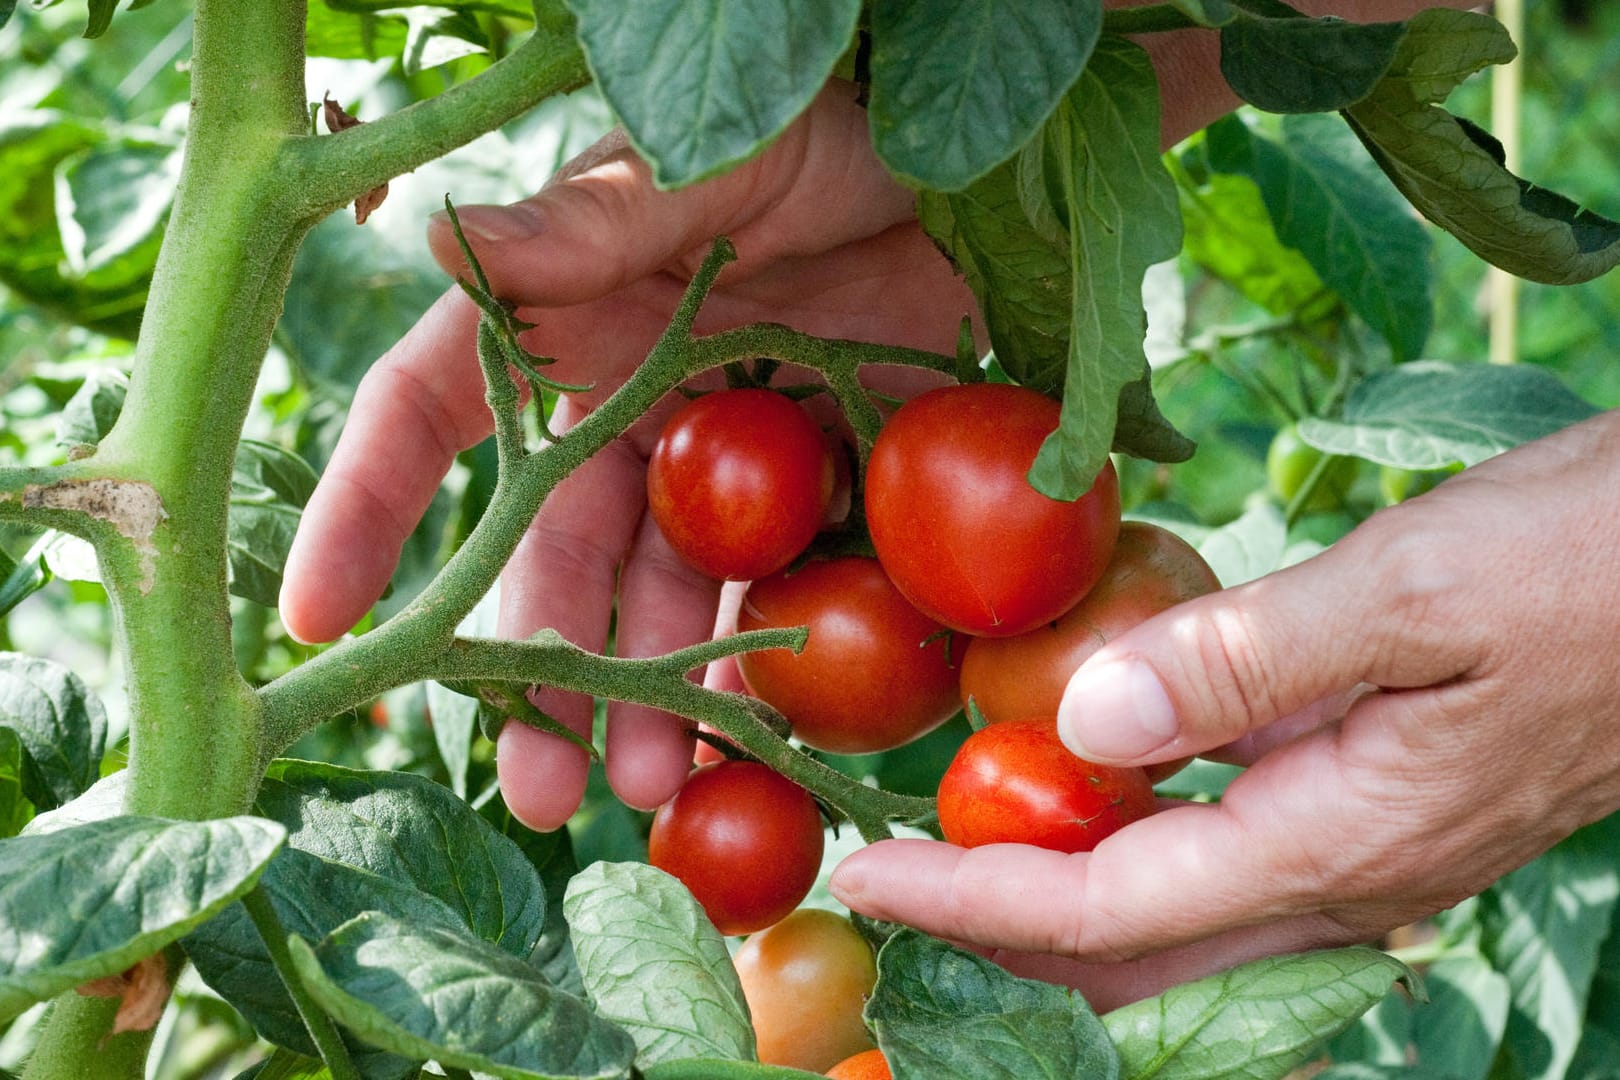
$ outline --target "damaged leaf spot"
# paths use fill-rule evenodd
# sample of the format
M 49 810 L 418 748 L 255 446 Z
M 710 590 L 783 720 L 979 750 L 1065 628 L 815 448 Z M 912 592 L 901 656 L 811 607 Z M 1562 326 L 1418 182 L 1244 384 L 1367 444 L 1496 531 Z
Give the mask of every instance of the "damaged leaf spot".
M 323 94 L 323 113 L 328 130 L 335 133 L 361 125 L 362 121 L 345 111 L 340 104 L 332 99 L 329 94 Z M 380 206 L 388 194 L 387 182 L 360 195 L 355 201 L 354 206 L 356 224 L 364 224 L 371 212 Z

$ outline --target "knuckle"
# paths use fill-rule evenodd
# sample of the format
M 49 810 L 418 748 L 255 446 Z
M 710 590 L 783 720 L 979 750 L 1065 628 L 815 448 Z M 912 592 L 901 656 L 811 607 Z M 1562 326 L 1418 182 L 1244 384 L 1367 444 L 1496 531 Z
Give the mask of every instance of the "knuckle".
M 1237 606 L 1216 607 L 1198 626 L 1192 649 L 1177 654 L 1190 657 L 1197 665 L 1196 677 L 1182 680 L 1199 698 L 1194 712 L 1183 717 L 1190 729 L 1222 737 L 1232 736 L 1282 714 L 1276 696 L 1277 680 L 1275 671 L 1247 615 Z

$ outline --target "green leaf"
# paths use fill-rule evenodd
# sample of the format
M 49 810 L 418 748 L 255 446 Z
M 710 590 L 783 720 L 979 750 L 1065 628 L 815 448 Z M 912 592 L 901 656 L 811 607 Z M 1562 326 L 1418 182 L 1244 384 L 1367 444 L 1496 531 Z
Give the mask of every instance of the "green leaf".
M 109 128 L 42 108 L 14 113 L 0 120 L 0 158 L 7 165 L 0 173 L 0 283 L 28 299 L 57 311 L 94 330 L 133 339 L 145 300 L 156 244 L 144 245 L 139 250 L 152 261 L 128 269 L 135 277 L 108 285 L 66 274 L 67 259 L 56 199 L 58 166 L 109 139 Z
M 1089 1080 L 1117 1080 L 1121 1063 L 1100 1021 L 1078 994 L 1059 986 L 1018 978 L 991 962 L 910 929 L 902 929 L 883 946 L 878 955 L 879 978 L 865 1012 L 897 1080 L 954 1076 L 1014 1080 L 1032 1076 L 1085 1077 Z
M 59 163 L 55 177 L 57 212 L 68 275 L 90 285 L 111 288 L 138 283 L 151 273 L 179 175 L 180 155 L 175 143 L 165 138 L 124 136 L 104 141 Z
M 102 704 L 75 673 L 55 662 L 14 653 L 0 653 L 0 726 L 16 731 L 28 756 L 24 776 L 25 792 L 38 809 L 49 809 L 68 802 L 89 789 L 98 779 L 107 730 L 107 718 Z
M 1390 72 L 1368 98 L 1345 113 L 1352 127 L 1404 195 L 1428 218 L 1451 233 L 1482 258 L 1518 276 L 1555 285 L 1591 280 L 1620 263 L 1620 224 L 1584 209 L 1570 200 L 1522 180 L 1504 169 L 1501 145 L 1480 129 L 1449 114 L 1438 105 L 1461 80 L 1486 66 L 1511 60 L 1516 51 L 1505 29 L 1492 17 L 1477 13 L 1432 9 L 1415 16 Z
M 276 1050 L 269 1058 L 237 1075 L 236 1080 L 331 1080 L 331 1074 L 320 1060 L 281 1048 Z
M 118 0 L 88 0 L 89 16 L 88 24 L 83 36 L 92 39 L 101 36 L 109 27 L 113 16 L 117 8 Z
M 1031 0 L 1011 6 L 991 0 L 892 0 L 872 8 L 871 96 L 869 114 L 875 148 L 887 166 L 907 182 L 941 191 L 959 191 L 1007 159 L 1035 133 L 1079 75 L 1096 44 L 1101 28 L 1100 0 Z
M 1061 390 L 1067 356 L 1071 294 L 1066 250 L 1039 233 L 1027 218 L 1019 197 L 1018 168 L 1011 164 L 1001 166 L 962 192 L 946 194 L 923 191 L 918 200 L 919 220 L 938 245 L 948 254 L 977 297 L 998 364 L 1019 383 L 1052 395 Z
M 1168 991 L 1109 1013 L 1102 1020 L 1119 1051 L 1125 1080 L 1274 1080 L 1310 1059 L 1314 1049 L 1386 995 L 1397 979 L 1415 985 L 1416 976 L 1404 965 L 1386 954 L 1365 947 L 1263 959 Z
M 16 836 L 33 816 L 35 808 L 24 792 L 23 773 L 26 756 L 20 737 L 10 728 L 0 727 L 0 839 Z
M 1278 113 L 1306 113 L 1339 110 L 1368 96 L 1391 66 L 1406 32 L 1406 23 L 1354 23 L 1335 18 L 1269 18 L 1245 15 L 1225 24 L 1220 31 L 1221 51 L 1220 68 L 1229 85 L 1242 99 L 1267 111 Z
M 743 993 L 726 944 L 689 891 L 673 877 L 646 864 L 598 862 L 579 873 L 569 885 L 563 905 L 587 993 L 600 1014 L 627 1029 L 638 1045 L 637 1063 L 644 1065 L 686 1058 L 711 1057 L 752 1060 L 756 1054 L 755 1039 Z
M 345 404 L 370 364 L 404 334 L 443 291 L 442 275 L 431 274 L 428 266 L 400 253 L 396 240 L 380 230 L 359 228 L 336 214 L 312 229 L 297 254 L 284 308 L 276 329 L 277 341 L 325 395 Z M 330 288 L 333 281 L 358 282 L 334 299 Z
M 256 799 L 255 810 L 289 827 L 288 846 L 404 883 L 447 903 L 474 935 L 519 956 L 527 956 L 540 935 L 544 917 L 544 895 L 535 872 L 516 845 L 445 788 L 423 777 L 399 772 L 365 772 L 326 764 L 283 760 L 273 763 Z
M 202 822 L 181 822 L 121 816 L 98 823 L 0 840 L 0 1022 L 83 982 L 122 971 L 173 942 L 251 889 L 285 837 L 284 828 L 256 818 L 240 817 Z
M 1199 184 L 1188 178 L 1183 182 L 1181 204 L 1186 230 L 1184 253 L 1209 272 L 1225 281 L 1254 303 L 1276 314 L 1297 312 L 1307 321 L 1321 314 L 1323 299 L 1332 297 L 1304 255 L 1280 242 L 1258 185 L 1246 175 L 1212 172 Z
M 1351 389 L 1340 419 L 1307 418 L 1298 425 L 1305 442 L 1330 453 L 1357 456 L 1385 465 L 1417 470 L 1471 465 L 1512 447 L 1543 436 L 1595 414 L 1599 410 L 1573 395 L 1550 371 L 1529 365 L 1449 364 L 1433 360 L 1408 364 L 1371 376 Z
M 15 10 L 17 0 L 0 0 L 0 29 L 5 26 L 13 14 Z
M 578 35 L 596 81 L 661 187 L 678 187 L 717 174 L 759 152 L 803 110 L 821 89 L 849 44 L 861 6 L 859 0 L 801 0 L 787 5 L 771 0 L 641 0 L 633 5 L 613 0 L 567 0 L 579 23 Z
M 1170 5 L 1201 26 L 1215 28 L 1221 27 L 1241 16 L 1243 12 L 1227 0 L 1170 0 Z
M 1196 444 L 1176 429 L 1164 415 L 1153 395 L 1151 372 L 1144 372 L 1141 377 L 1124 385 L 1120 390 L 1113 444 L 1115 450 L 1157 462 L 1174 463 L 1189 460 L 1195 451 Z
M 127 770 L 120 769 L 100 779 L 82 795 L 66 804 L 38 814 L 26 825 L 23 835 L 41 835 L 62 829 L 109 819 L 120 816 L 126 799 L 130 775 Z
M 406 47 L 407 29 L 404 19 L 397 14 L 386 16 L 364 11 L 343 10 L 347 5 L 331 4 L 321 0 L 309 0 L 306 29 L 306 51 L 307 55 L 343 59 L 365 59 L 372 60 L 401 55 Z
M 1048 171 L 1060 177 L 1073 288 L 1061 427 L 1043 445 L 1029 474 L 1032 486 L 1054 498 L 1072 502 L 1089 490 L 1113 445 L 1120 392 L 1148 371 L 1143 345 L 1146 321 L 1142 298 L 1143 279 L 1150 265 L 1175 256 L 1182 242 L 1176 186 L 1159 159 L 1159 104 L 1156 78 L 1145 51 L 1133 44 L 1108 38 L 1099 45 L 1085 71 L 1042 131 Z
M 1611 924 L 1598 956 L 1597 967 L 1590 990 L 1581 1040 L 1567 1075 L 1572 1080 L 1617 1080 L 1620 1076 L 1620 933 L 1615 932 L 1620 920 L 1611 914 Z
M 11 563 L 9 556 L 0 551 L 0 571 L 4 576 L 0 578 L 0 617 L 16 607 L 23 600 L 48 584 L 52 577 L 45 560 L 45 553 L 56 533 L 47 531 L 24 555 L 19 562 Z
M 467 774 L 470 764 L 472 738 L 478 727 L 480 704 L 479 699 L 455 691 L 436 682 L 429 682 L 426 687 L 427 704 L 433 720 L 434 739 L 449 775 L 452 790 L 458 797 L 465 798 L 467 793 Z
M 1620 842 L 1620 818 L 1612 817 L 1582 829 L 1537 860 L 1497 881 L 1481 898 L 1482 949 L 1507 979 L 1513 995 L 1501 1057 L 1492 1075 L 1548 1080 L 1564 1077 L 1579 1043 L 1588 997 L 1595 978 L 1599 953 L 1593 944 L 1608 932 L 1620 895 L 1620 872 L 1613 854 Z
M 563 1077 L 622 1078 L 636 1055 L 629 1034 L 594 1015 L 582 1001 L 550 988 L 530 965 L 473 938 L 436 927 L 419 927 L 372 912 L 348 922 L 313 948 L 296 935 L 288 940 L 298 975 L 316 1001 L 340 1023 L 369 1042 L 407 1058 L 478 1071 L 507 1080 L 546 1080 Z
M 1453 1080 L 1486 1080 L 1506 1026 L 1510 992 L 1507 980 L 1476 952 L 1471 949 L 1446 954 L 1423 971 L 1429 1002 L 1419 1004 L 1401 995 L 1388 995 L 1331 1043 L 1327 1050 L 1333 1060 L 1390 1068 L 1414 1065 L 1420 1075 Z
M 278 604 L 283 568 L 304 507 L 317 482 L 316 474 L 303 459 L 274 445 L 245 438 L 238 445 L 232 479 L 227 536 L 229 587 L 233 594 L 273 608 Z
M 466 922 L 445 902 L 408 885 L 289 847 L 278 854 L 259 883 L 287 932 L 317 941 L 362 912 L 375 911 L 418 925 L 463 930 Z M 280 979 L 254 923 L 238 903 L 188 935 L 182 944 L 203 980 L 233 1006 L 266 1040 L 308 1056 L 318 1052 Z M 398 1077 L 409 1071 L 411 1063 L 361 1045 L 355 1063 L 367 1078 Z
M 1387 339 L 1397 363 L 1419 357 L 1433 324 L 1430 279 L 1431 244 L 1428 233 L 1374 165 L 1346 126 L 1328 116 L 1291 116 L 1284 119 L 1278 140 L 1252 133 L 1236 116 L 1227 118 L 1208 129 L 1209 165 L 1218 170 L 1250 176 L 1258 185 L 1279 240 L 1303 255 L 1325 284 L 1341 296 L 1349 308 Z
M 492 798 L 480 808 L 480 813 L 496 830 L 515 842 L 541 878 L 546 899 L 544 929 L 529 959 L 553 986 L 577 996 L 584 996 L 584 984 L 574 952 L 563 908 L 568 883 L 579 870 L 569 833 L 565 828 L 542 834 L 530 829 L 514 818 L 496 790 Z
M 128 376 L 114 368 L 101 368 L 91 372 L 63 408 L 57 422 L 56 445 L 67 447 L 97 445 L 110 430 L 120 414 L 128 388 Z
M 1215 572 L 1222 585 L 1229 588 L 1259 578 L 1283 566 L 1287 542 L 1287 531 L 1282 512 L 1271 502 L 1256 502 L 1237 519 L 1211 532 L 1194 546 Z

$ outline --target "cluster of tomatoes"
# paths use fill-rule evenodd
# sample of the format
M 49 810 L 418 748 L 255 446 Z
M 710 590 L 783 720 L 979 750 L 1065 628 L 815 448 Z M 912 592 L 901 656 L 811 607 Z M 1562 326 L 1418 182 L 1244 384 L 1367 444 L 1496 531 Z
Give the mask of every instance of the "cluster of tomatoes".
M 1087 763 L 1069 753 L 1056 736 L 1056 711 L 1070 674 L 1107 640 L 1177 603 L 1219 588 L 1214 575 L 1194 550 L 1165 529 L 1121 521 L 1117 479 L 1110 463 L 1078 501 L 1055 501 L 1032 488 L 1026 476 L 1043 441 L 1059 426 L 1059 405 L 1038 392 L 1001 383 L 943 387 L 906 402 L 889 418 L 872 449 L 864 478 L 864 519 L 876 557 L 799 558 L 829 517 L 839 476 L 839 447 L 793 399 L 766 389 L 721 391 L 696 398 L 671 419 L 655 448 L 648 470 L 649 510 L 673 549 L 693 566 L 716 578 L 749 582 L 738 619 L 738 630 L 808 626 L 805 649 L 743 653 L 737 664 L 750 692 L 783 713 L 799 742 L 843 755 L 893 749 L 932 731 L 968 703 L 987 723 L 965 741 L 938 787 L 939 822 L 946 840 L 965 846 L 1017 841 L 1070 852 L 1086 850 L 1156 806 L 1148 773 Z M 763 980 L 749 968 L 777 942 L 809 934 L 794 920 L 819 920 L 827 913 L 795 911 L 820 870 L 824 833 L 817 804 L 801 787 L 758 762 L 728 760 L 700 767 L 654 818 L 649 861 L 686 882 L 723 934 L 753 934 L 738 958 L 752 1007 Z M 851 1036 L 812 1059 L 762 1048 L 763 1061 L 823 1069 L 866 1039 L 856 1004 Z M 845 1077 L 888 1075 L 879 1058 L 867 1058 L 874 1072 L 844 1071 Z M 867 948 L 845 919 L 845 936 Z M 799 1032 L 781 1044 L 803 1045 Z M 816 934 L 837 936 L 820 922 Z

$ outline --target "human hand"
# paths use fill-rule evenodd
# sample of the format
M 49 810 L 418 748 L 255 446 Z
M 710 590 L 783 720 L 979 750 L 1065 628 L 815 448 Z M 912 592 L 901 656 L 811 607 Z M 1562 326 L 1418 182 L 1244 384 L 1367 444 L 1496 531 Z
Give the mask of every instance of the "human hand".
M 1013 970 L 1076 984 L 1102 1009 L 1263 954 L 1362 941 L 1460 901 L 1620 804 L 1620 669 L 1611 660 L 1620 614 L 1620 414 L 1612 412 L 1469 469 L 1417 500 L 1383 511 L 1317 558 L 1244 586 L 1188 602 L 1115 639 L 1084 665 L 1069 684 L 1059 716 L 1060 733 L 1077 754 L 1103 762 L 1145 764 L 1200 753 L 1250 765 L 1216 805 L 1177 805 L 1115 833 L 1090 853 L 1071 856 L 1013 844 L 965 850 L 926 841 L 888 841 L 852 855 L 833 876 L 832 891 L 855 910 L 991 949 Z
M 740 256 L 720 277 L 697 322 L 699 334 L 757 321 L 783 322 L 806 332 L 951 353 L 972 297 L 914 223 L 911 194 L 892 181 L 871 152 L 865 117 L 851 87 L 834 85 L 761 157 L 724 177 L 677 192 L 657 192 L 645 166 L 614 134 L 567 167 L 537 195 L 512 207 L 467 206 L 457 214 L 496 294 L 520 305 L 528 348 L 558 360 L 547 375 L 593 389 L 560 400 L 550 426 L 564 432 L 626 379 L 659 335 L 715 235 L 730 235 Z M 406 540 L 457 453 L 493 430 L 474 349 L 477 308 L 455 287 L 362 380 L 341 440 L 308 507 L 288 560 L 280 612 L 289 631 L 304 641 L 328 641 L 350 628 L 381 594 Z M 622 656 L 652 656 L 708 638 L 715 625 L 719 585 L 682 565 L 644 514 L 646 460 L 663 420 L 679 402 L 671 399 L 569 477 L 547 500 L 503 576 L 500 633 L 522 638 L 547 625 L 587 650 L 602 651 L 617 596 L 616 652 Z M 641 707 L 611 704 L 604 761 L 611 786 L 630 805 L 651 808 L 674 794 L 692 761 L 687 722 Z M 520 819 L 540 829 L 559 826 L 579 804 L 589 763 L 579 747 L 518 724 L 508 724 L 498 741 L 497 770 L 506 801 Z M 541 689 L 537 705 L 578 732 L 590 734 L 590 699 Z M 437 219 L 429 231 L 433 252 L 448 272 L 465 269 L 448 222 Z M 902 397 L 930 383 L 928 372 L 884 371 L 873 385 Z

